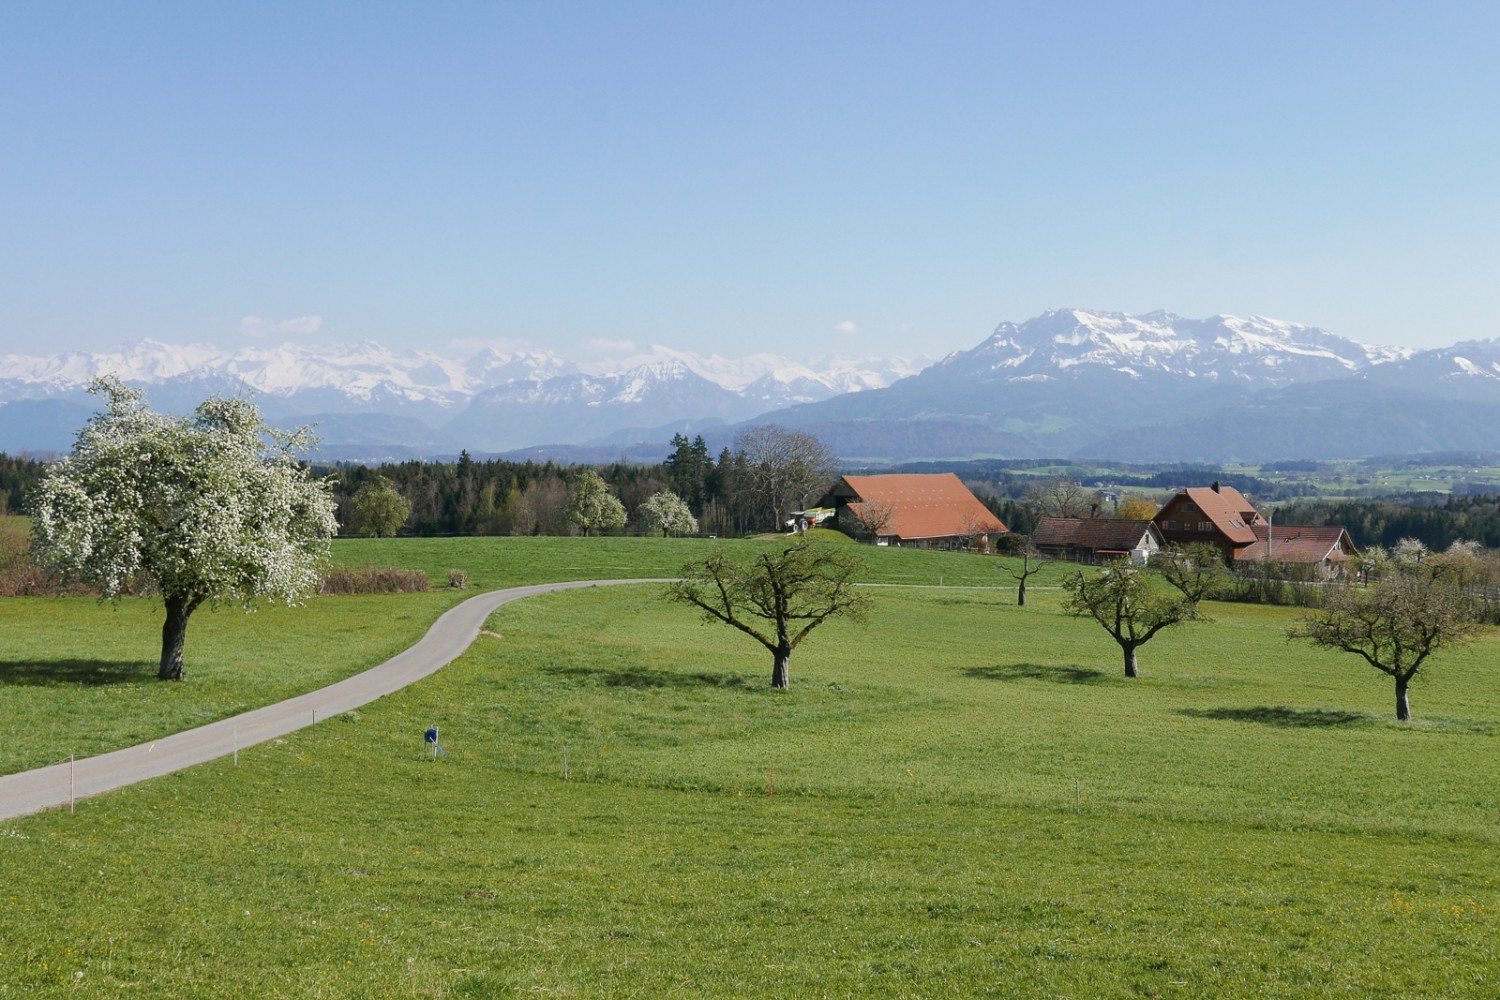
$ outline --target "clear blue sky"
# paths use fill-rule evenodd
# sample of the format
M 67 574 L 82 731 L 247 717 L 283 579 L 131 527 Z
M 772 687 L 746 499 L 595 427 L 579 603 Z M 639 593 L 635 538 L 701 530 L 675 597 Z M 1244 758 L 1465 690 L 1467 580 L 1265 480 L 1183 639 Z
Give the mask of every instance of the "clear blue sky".
M 1428 346 L 1500 334 L 1500 4 L 1334 3 L 576 3 L 119 3 L 0 1 L 0 353 L 105 348 L 142 337 L 222 345 L 301 339 L 440 348 L 454 341 L 532 342 L 577 358 L 612 340 L 727 353 L 940 354 L 974 345 L 998 323 L 1057 307 L 1272 315 L 1370 342 Z

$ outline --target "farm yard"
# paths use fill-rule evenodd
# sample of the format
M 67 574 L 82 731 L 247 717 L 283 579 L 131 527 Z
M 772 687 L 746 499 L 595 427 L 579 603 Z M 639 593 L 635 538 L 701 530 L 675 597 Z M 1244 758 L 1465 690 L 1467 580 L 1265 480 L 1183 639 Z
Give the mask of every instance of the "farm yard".
M 1140 650 L 1141 678 L 1122 677 L 1117 646 L 1095 625 L 1063 614 L 1065 566 L 1048 565 L 1020 608 L 1005 558 L 867 547 L 874 608 L 868 625 L 830 620 L 792 658 L 790 692 L 769 689 L 770 658 L 758 644 L 664 600 L 659 583 L 554 593 L 502 607 L 467 655 L 429 679 L 369 706 L 227 759 L 44 814 L 0 822 L 0 996 L 137 996 L 1494 996 L 1500 953 L 1497 645 L 1492 631 L 1471 648 L 1441 654 L 1413 688 L 1414 723 L 1392 720 L 1390 680 L 1356 660 L 1285 639 L 1296 610 L 1210 602 L 1209 621 L 1167 631 Z M 405 647 L 466 592 L 438 589 L 416 594 L 316 598 L 301 608 L 200 614 L 188 635 L 186 682 L 152 680 L 160 611 L 144 600 L 102 606 L 87 598 L 9 598 L 0 621 L 4 773 L 142 741 L 346 677 Z M 718 543 L 646 537 L 340 540 L 340 561 L 421 569 L 438 581 L 460 567 L 478 589 L 566 579 L 668 576 Z M 435 725 L 448 755 L 434 759 L 422 733 Z

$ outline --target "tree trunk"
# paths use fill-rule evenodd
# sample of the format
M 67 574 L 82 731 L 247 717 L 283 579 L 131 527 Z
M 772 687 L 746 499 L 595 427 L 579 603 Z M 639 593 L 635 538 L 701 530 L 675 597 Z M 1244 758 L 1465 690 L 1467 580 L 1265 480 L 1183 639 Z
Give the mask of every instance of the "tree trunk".
M 1132 645 L 1123 646 L 1125 676 L 1128 678 L 1134 678 L 1138 677 L 1138 668 L 1136 652 L 1136 647 Z
M 1026 604 L 1026 583 L 1024 579 L 1020 581 L 1018 588 L 1018 606 L 1024 607 Z
M 1406 722 L 1410 721 L 1410 711 L 1408 699 L 1408 686 L 1409 678 L 1398 676 L 1396 680 L 1396 713 L 1398 721 Z
M 774 664 L 771 684 L 774 689 L 789 689 L 789 665 L 791 653 L 790 648 L 783 647 L 774 652 Z
M 200 603 L 199 599 L 180 596 L 163 596 L 166 614 L 162 632 L 162 648 L 158 674 L 158 680 L 182 680 L 184 675 L 183 656 L 186 629 L 189 617 Z

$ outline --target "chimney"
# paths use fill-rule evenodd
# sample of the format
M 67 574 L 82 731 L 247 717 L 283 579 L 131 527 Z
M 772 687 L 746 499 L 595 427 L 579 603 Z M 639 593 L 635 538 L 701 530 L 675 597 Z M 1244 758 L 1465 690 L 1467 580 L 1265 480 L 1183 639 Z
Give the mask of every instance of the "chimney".
M 1211 488 L 1214 493 L 1220 493 L 1221 486 L 1220 482 L 1216 480 L 1212 484 Z

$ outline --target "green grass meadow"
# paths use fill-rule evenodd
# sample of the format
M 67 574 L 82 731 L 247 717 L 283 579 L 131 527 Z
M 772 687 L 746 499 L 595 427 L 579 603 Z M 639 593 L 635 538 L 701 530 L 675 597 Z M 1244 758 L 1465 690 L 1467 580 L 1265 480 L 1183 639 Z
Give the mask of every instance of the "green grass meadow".
M 770 656 L 748 639 L 661 600 L 659 585 L 574 590 L 507 605 L 467 655 L 422 683 L 350 714 L 224 760 L 49 813 L 0 823 L 0 996 L 575 997 L 776 997 L 1494 996 L 1500 993 L 1500 715 L 1495 638 L 1438 659 L 1412 695 L 1415 724 L 1395 724 L 1390 680 L 1357 662 L 1285 641 L 1293 611 L 1214 604 L 1211 622 L 1165 634 L 1141 650 L 1141 679 L 1126 681 L 1115 645 L 1096 626 L 1061 615 L 1062 592 L 1040 588 L 1022 609 L 999 559 L 905 551 L 871 551 L 872 579 L 918 586 L 877 588 L 870 625 L 830 622 L 796 652 L 789 693 L 769 690 Z M 292 649 L 350 647 L 332 673 L 353 672 L 421 630 L 454 595 L 435 593 L 376 598 L 324 598 L 292 611 L 221 612 L 190 627 L 187 682 L 127 701 L 137 730 L 183 699 L 206 712 L 197 685 L 251 702 L 294 677 Z M 491 539 L 339 543 L 341 560 L 464 570 L 483 588 L 538 580 L 669 575 L 704 543 L 635 539 Z M 149 658 L 151 611 L 48 600 L 31 627 L 87 663 Z M 125 702 L 85 678 L 82 683 L 6 682 L 1 712 L 10 733 L 29 725 L 16 694 L 104 722 Z M 278 653 L 264 669 L 245 638 L 250 621 Z M 448 756 L 434 760 L 420 734 L 439 725 Z M 338 643 L 327 633 L 367 618 L 370 633 Z M 282 679 L 235 695 L 261 669 Z

